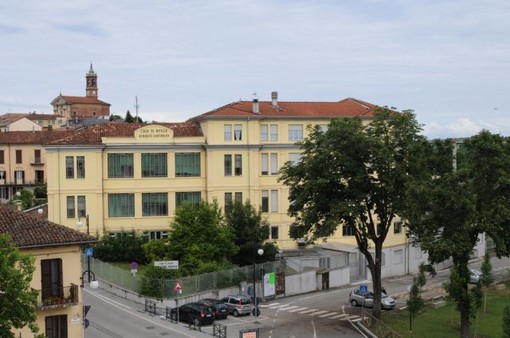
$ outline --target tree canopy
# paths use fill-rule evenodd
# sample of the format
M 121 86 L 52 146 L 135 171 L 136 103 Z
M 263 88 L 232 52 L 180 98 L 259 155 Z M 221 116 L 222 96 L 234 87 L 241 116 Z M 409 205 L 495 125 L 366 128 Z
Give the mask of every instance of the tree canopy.
M 182 203 L 176 210 L 174 218 L 169 235 L 169 256 L 175 260 L 179 260 L 180 270 L 184 276 L 199 272 L 204 272 L 203 269 L 207 267 L 207 271 L 213 269 L 212 265 L 217 268 L 223 265 L 228 265 L 228 260 L 236 253 L 238 249 L 234 242 L 234 236 L 231 230 L 226 224 L 221 210 L 216 202 L 210 203 L 202 201 L 198 206 L 187 202 Z
M 374 292 L 374 316 L 380 317 L 381 277 L 382 246 L 396 216 L 402 213 L 406 203 L 406 191 L 412 182 L 415 151 L 423 141 L 423 137 L 419 135 L 421 128 L 411 110 L 398 113 L 384 108 L 376 110 L 373 120 L 367 125 L 357 118 L 333 119 L 325 132 L 317 126 L 309 128 L 309 136 L 299 143 L 302 150 L 301 160 L 294 164 L 289 162 L 282 168 L 279 180 L 289 187 L 290 215 L 296 218 L 291 228 L 291 237 L 296 238 L 304 238 L 310 242 L 326 238 L 334 234 L 339 226 L 345 227 L 354 235 L 359 249 L 365 257 L 372 276 Z
M 428 253 L 430 263 L 435 264 L 451 259 L 453 265 L 451 277 L 447 290 L 456 303 L 461 315 L 461 337 L 469 337 L 469 319 L 473 314 L 473 303 L 478 301 L 479 296 L 468 289 L 470 275 L 468 263 L 475 247 L 484 233 L 494 241 L 497 257 L 509 254 L 510 233 L 507 231 L 510 224 L 510 147 L 506 139 L 484 130 L 478 134 L 463 141 L 459 150 L 456 143 L 449 141 L 436 141 L 429 144 L 430 152 L 424 152 L 423 157 L 428 160 L 423 161 L 422 174 L 426 179 L 417 180 L 410 193 L 410 203 L 405 216 L 409 220 L 411 232 L 422 249 Z M 445 164 L 440 165 L 430 157 L 438 153 L 442 154 Z
M 37 333 L 39 329 L 35 323 L 36 319 L 36 310 L 34 305 L 37 298 L 37 291 L 31 289 L 32 276 L 35 269 L 33 257 L 21 254 L 17 247 L 16 248 L 7 234 L 0 234 L 0 337 L 15 337 L 11 329 L 19 329 L 29 325 L 32 332 Z
M 264 255 L 260 258 L 257 254 L 255 258 L 258 262 L 273 261 L 277 252 L 277 247 L 272 242 L 266 242 L 269 235 L 269 223 L 264 218 L 263 220 L 261 210 L 257 211 L 251 204 L 249 200 L 243 202 L 235 200 L 227 207 L 226 216 L 226 222 L 233 231 L 235 245 L 239 247 L 238 253 L 232 257 L 232 263 L 242 266 L 253 264 L 253 256 L 256 250 L 260 248 L 264 249 Z

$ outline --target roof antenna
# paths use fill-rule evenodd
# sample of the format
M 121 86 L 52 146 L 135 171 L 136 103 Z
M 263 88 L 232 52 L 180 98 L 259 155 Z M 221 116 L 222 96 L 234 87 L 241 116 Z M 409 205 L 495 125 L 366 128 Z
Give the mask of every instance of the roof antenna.
M 135 120 L 138 124 L 139 119 L 138 121 L 138 110 L 139 106 L 137 96 L 135 96 L 135 103 L 134 107 L 135 107 L 136 116 Z

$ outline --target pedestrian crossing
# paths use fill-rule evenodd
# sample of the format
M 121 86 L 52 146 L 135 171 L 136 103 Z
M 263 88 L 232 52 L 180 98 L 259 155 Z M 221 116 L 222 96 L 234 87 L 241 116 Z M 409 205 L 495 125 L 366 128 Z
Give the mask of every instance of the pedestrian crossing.
M 316 309 L 314 308 L 294 306 L 296 305 L 281 304 L 276 302 L 272 302 L 274 303 L 262 304 L 257 305 L 261 308 L 267 308 L 279 311 L 285 311 L 291 313 L 296 313 L 304 315 L 315 316 L 320 318 L 335 319 L 343 321 L 354 321 L 360 319 L 360 316 L 347 314 L 334 311 Z

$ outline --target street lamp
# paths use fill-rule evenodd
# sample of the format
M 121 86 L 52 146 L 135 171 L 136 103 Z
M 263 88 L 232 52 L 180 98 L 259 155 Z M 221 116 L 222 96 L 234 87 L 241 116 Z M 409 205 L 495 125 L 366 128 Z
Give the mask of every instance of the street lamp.
M 254 306 L 253 313 L 252 313 L 256 318 L 258 317 L 260 313 L 258 307 L 258 302 L 256 294 L 256 266 L 255 261 L 256 257 L 255 254 L 255 250 L 253 250 L 253 288 Z M 257 254 L 261 257 L 264 253 L 264 251 L 261 247 L 257 250 Z M 254 323 L 258 323 L 257 319 Z
M 81 287 L 85 286 L 84 285 L 84 277 L 86 273 L 87 275 L 87 280 L 91 289 L 97 289 L 99 285 L 98 281 L 96 279 L 95 274 L 91 271 L 90 266 L 90 259 L 91 253 L 86 252 L 87 260 L 87 270 L 83 272 L 83 273 L 81 277 Z M 87 235 L 90 235 L 89 219 L 89 215 L 87 213 L 86 218 L 86 231 Z M 79 229 L 83 224 L 80 217 L 79 218 L 77 224 L 76 224 Z M 93 276 L 93 280 L 91 280 L 91 273 Z

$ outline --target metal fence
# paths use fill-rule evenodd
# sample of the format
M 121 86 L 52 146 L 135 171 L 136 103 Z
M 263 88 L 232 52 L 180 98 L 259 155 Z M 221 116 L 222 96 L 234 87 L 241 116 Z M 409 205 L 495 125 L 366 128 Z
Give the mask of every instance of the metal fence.
M 150 283 L 160 288 L 161 292 L 162 298 L 171 298 L 176 296 L 172 290 L 177 279 L 167 280 L 160 279 L 156 280 L 145 279 L 139 274 L 132 274 L 131 272 L 101 261 L 97 259 L 90 258 L 91 270 L 95 273 L 96 277 L 106 282 L 140 294 L 142 283 Z M 245 266 L 193 276 L 183 277 L 178 279 L 183 288 L 181 296 L 184 296 L 206 291 L 240 285 L 244 281 L 253 281 L 254 266 Z M 284 272 L 289 275 L 293 273 L 286 268 L 284 259 L 255 265 L 255 276 L 258 281 L 265 272 Z M 85 257 L 81 262 L 86 262 Z M 83 267 L 84 272 L 87 267 Z

